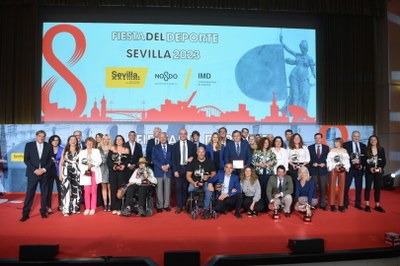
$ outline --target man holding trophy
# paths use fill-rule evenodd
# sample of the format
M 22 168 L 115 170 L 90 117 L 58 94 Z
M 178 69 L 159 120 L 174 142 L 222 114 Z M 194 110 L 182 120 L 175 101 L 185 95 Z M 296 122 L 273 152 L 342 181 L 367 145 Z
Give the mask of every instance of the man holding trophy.
M 380 192 L 382 184 L 383 169 L 386 165 L 386 161 L 384 148 L 379 145 L 379 140 L 377 136 L 373 135 L 368 138 L 368 145 L 366 149 L 366 179 L 365 198 L 366 206 L 364 210 L 367 212 L 371 212 L 370 203 L 370 195 L 372 184 L 374 184 L 374 196 L 375 206 L 374 210 L 381 212 L 385 212 L 383 208 L 380 205 Z
M 361 203 L 362 180 L 364 173 L 365 157 L 366 145 L 360 142 L 361 135 L 359 131 L 352 131 L 352 141 L 344 142 L 343 146 L 347 151 L 350 156 L 350 162 L 351 166 L 349 171 L 346 176 L 346 186 L 344 198 L 344 204 L 345 208 L 348 208 L 349 202 L 349 196 L 348 194 L 354 177 L 355 183 L 355 208 L 362 210 Z
M 273 219 L 279 219 L 278 212 L 279 209 L 283 208 L 286 217 L 290 217 L 290 210 L 292 203 L 293 199 L 291 194 L 293 193 L 293 185 L 292 178 L 286 174 L 286 168 L 282 165 L 277 166 L 277 174 L 270 177 L 267 186 L 267 197 L 269 201 L 269 209 L 274 211 Z

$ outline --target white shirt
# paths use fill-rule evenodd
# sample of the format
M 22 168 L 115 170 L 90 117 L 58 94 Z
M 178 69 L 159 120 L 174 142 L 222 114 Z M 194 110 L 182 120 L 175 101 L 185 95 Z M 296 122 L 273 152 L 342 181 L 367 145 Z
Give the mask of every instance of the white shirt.
M 226 176 L 225 174 L 224 179 L 222 190 L 222 194 L 228 194 L 229 190 L 230 177 L 232 176 Z
M 358 148 L 358 153 L 361 154 L 361 151 L 359 142 L 352 142 L 353 144 L 353 151 L 354 153 L 357 152 L 357 146 Z
M 135 142 L 131 143 L 129 140 L 129 143 L 131 151 L 131 155 L 133 155 L 135 147 Z
M 341 159 L 341 162 L 348 173 L 350 167 L 349 156 L 347 152 L 342 152 L 344 153 L 339 152 L 331 151 L 328 153 L 327 160 L 327 165 L 328 171 L 332 171 L 336 166 L 336 165 L 340 163 L 336 162 L 335 161 L 335 156 L 339 155 Z
M 39 159 L 41 159 L 43 151 L 43 147 L 44 145 L 45 144 L 41 143 L 36 142 L 38 153 Z
M 303 147 L 299 149 L 293 149 L 288 148 L 288 158 L 289 162 L 292 162 L 292 159 L 294 155 L 297 155 L 298 162 L 301 163 L 307 164 L 310 160 L 310 155 L 307 146 L 303 145 Z
M 275 166 L 274 167 L 274 173 L 276 174 L 277 167 L 280 165 L 283 165 L 287 171 L 288 167 L 288 154 L 287 150 L 281 147 L 279 151 L 279 153 L 273 146 L 272 151 L 275 153 L 277 162 Z

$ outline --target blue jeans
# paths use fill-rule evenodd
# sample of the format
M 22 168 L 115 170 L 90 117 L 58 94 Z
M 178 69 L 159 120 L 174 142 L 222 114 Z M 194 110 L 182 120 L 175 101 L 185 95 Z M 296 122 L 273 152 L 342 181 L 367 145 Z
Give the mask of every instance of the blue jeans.
M 189 193 L 197 189 L 203 189 L 203 190 L 205 193 L 204 209 L 208 210 L 210 209 L 210 205 L 212 194 L 212 192 L 208 190 L 206 181 L 203 185 L 204 186 L 197 188 L 191 184 L 189 184 L 188 191 Z

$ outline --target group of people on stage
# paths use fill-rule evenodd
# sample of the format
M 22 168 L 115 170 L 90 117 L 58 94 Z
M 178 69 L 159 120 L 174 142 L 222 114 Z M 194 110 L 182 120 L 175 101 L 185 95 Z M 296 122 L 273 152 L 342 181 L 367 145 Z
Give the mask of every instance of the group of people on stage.
M 248 128 L 232 131 L 232 139 L 228 139 L 226 127 L 222 127 L 212 135 L 208 144 L 200 143 L 200 132 L 193 131 L 189 140 L 187 129 L 179 129 L 179 140 L 173 145 L 169 144 L 167 134 L 157 127 L 153 131 L 153 138 L 148 141 L 144 155 L 134 131 L 129 132 L 127 141 L 119 134 L 112 141 L 108 134 L 97 133 L 95 137 L 87 137 L 83 142 L 81 131 L 75 131 L 68 139 L 64 148 L 58 135 L 53 135 L 45 142 L 46 132 L 40 130 L 36 132 L 36 140 L 25 145 L 24 160 L 26 165 L 27 189 L 21 221 L 26 221 L 29 217 L 37 185 L 41 187 L 41 205 L 40 212 L 43 219 L 52 213 L 52 194 L 54 181 L 56 181 L 58 192 L 58 207 L 64 216 L 80 213 L 82 201 L 84 204 L 84 215 L 95 215 L 98 204 L 97 188 L 101 185 L 101 195 L 104 211 L 120 216 L 122 203 L 117 191 L 122 187 L 126 188 L 125 196 L 128 207 L 134 195 L 138 195 L 138 216 L 145 216 L 146 195 L 149 189 L 156 189 L 156 202 L 155 207 L 158 213 L 171 211 L 171 183 L 175 183 L 175 214 L 186 211 L 186 203 L 190 192 L 202 189 L 204 193 L 204 218 L 209 218 L 211 209 L 224 214 L 232 210 L 237 218 L 242 218 L 242 209 L 248 217 L 257 216 L 259 212 L 271 210 L 282 211 L 288 218 L 294 209 L 310 216 L 310 211 L 318 207 L 324 210 L 345 212 L 349 205 L 349 190 L 354 178 L 355 182 L 355 208 L 371 213 L 370 196 L 373 183 L 374 193 L 375 211 L 384 212 L 380 204 L 380 194 L 383 172 L 386 162 L 384 149 L 380 146 L 378 137 L 374 135 L 369 137 L 367 145 L 360 142 L 360 132 L 354 131 L 351 136 L 352 140 L 344 143 L 341 138 L 336 138 L 331 148 L 323 143 L 323 136 L 320 132 L 314 135 L 315 143 L 307 147 L 303 142 L 302 136 L 289 129 L 285 131 L 284 138 L 267 134 L 265 138 L 258 135 L 249 135 Z M 362 184 L 364 175 L 366 182 L 364 199 L 365 207 L 361 205 Z

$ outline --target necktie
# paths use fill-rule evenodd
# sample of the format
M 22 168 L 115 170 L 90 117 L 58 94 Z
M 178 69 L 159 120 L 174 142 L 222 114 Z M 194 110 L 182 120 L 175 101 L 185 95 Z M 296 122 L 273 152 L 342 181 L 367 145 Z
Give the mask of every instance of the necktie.
M 356 152 L 359 154 L 360 153 L 359 144 L 357 141 L 355 144 L 356 148 Z
M 186 142 L 183 142 L 182 158 L 183 164 L 185 164 L 187 160 L 187 158 L 186 160 L 187 156 L 186 153 L 187 155 L 186 146 Z
M 240 154 L 240 150 L 239 143 L 237 143 L 236 146 L 236 152 L 238 156 Z
M 167 151 L 166 146 L 167 145 L 163 144 L 163 149 L 162 147 L 164 159 L 166 159 Z
M 158 139 L 155 139 L 155 145 L 158 145 Z
M 320 149 L 320 145 L 318 145 L 317 148 L 317 157 L 320 158 L 321 153 Z
M 279 179 L 279 184 L 278 189 L 279 187 L 279 192 L 282 192 L 282 181 L 283 180 Z
M 42 144 L 38 144 L 38 153 L 39 159 L 40 161 L 42 156 L 43 150 L 43 144 L 41 143 Z M 41 163 L 39 160 L 39 168 L 41 168 Z

